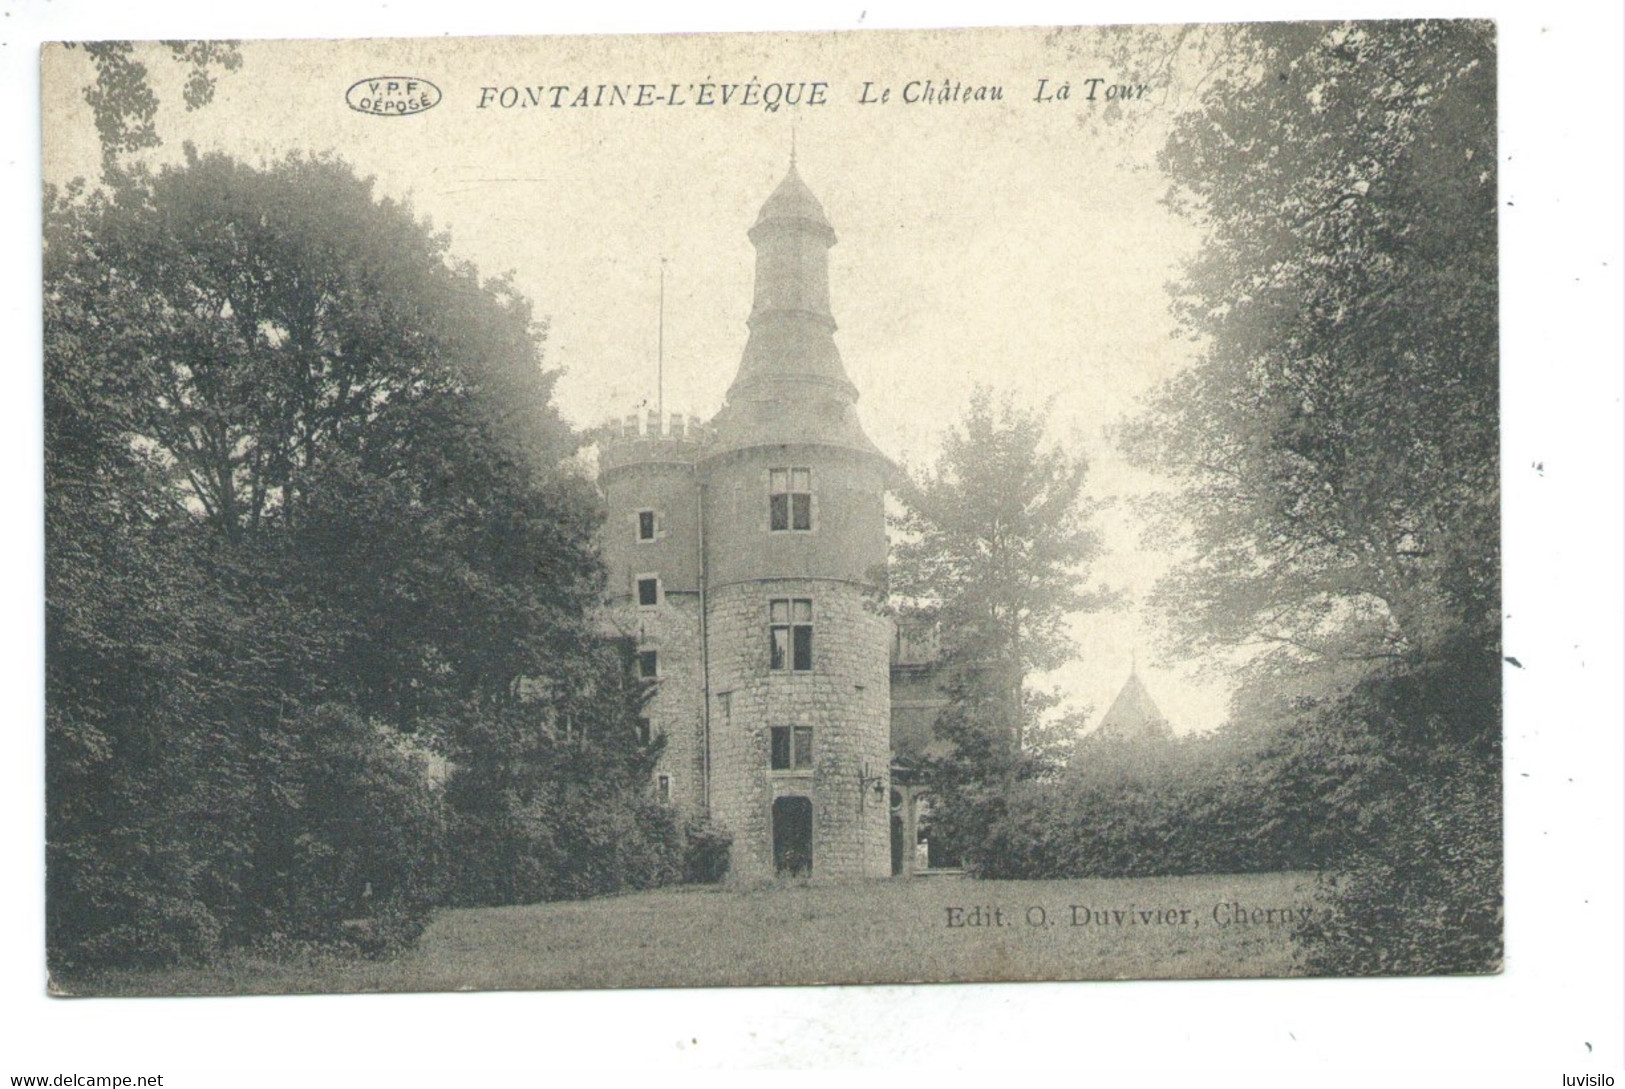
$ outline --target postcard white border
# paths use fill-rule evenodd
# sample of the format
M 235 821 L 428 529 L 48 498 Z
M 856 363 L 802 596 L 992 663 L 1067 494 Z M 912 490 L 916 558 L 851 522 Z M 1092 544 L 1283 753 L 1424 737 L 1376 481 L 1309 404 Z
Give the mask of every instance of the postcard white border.
M 1132 1071 L 1145 1084 L 1211 1084 L 1224 1071 L 1312 1075 L 1318 1085 L 1360 1084 L 1366 1070 L 1480 1072 L 1526 1084 L 1559 1084 L 1559 1072 L 1622 1075 L 1622 731 L 1621 276 L 1621 12 L 1586 3 L 1142 3 L 1114 8 L 1022 2 L 981 5 L 687 3 L 679 7 L 608 2 L 543 11 L 540 6 L 413 0 L 346 6 L 315 0 L 248 6 L 197 0 L 142 4 L 24 1 L 0 18 L 0 78 L 5 110 L 5 436 L 0 485 L 9 513 L 5 676 L 13 720 L 0 759 L 5 886 L 0 946 L 0 1074 L 166 1072 L 166 1085 L 362 1085 L 545 1084 L 568 1072 L 651 1066 L 694 1072 L 720 1067 L 893 1065 L 906 1078 L 945 1068 L 1064 1068 L 1082 1083 Z M 1504 976 L 1478 979 L 1082 984 L 59 1002 L 42 997 L 42 803 L 38 351 L 38 42 L 62 38 L 329 37 L 1004 25 L 1409 16 L 1424 8 L 1428 15 L 1495 16 L 1500 25 L 1505 528 L 1507 647 L 1526 667 L 1507 673 L 1508 961 Z

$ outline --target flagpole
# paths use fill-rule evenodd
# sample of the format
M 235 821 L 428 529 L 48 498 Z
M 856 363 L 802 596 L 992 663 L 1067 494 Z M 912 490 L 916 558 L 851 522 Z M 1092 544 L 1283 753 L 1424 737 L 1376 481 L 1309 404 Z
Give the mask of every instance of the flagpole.
M 659 427 L 664 429 L 665 421 L 663 394 L 663 364 L 664 354 L 663 350 L 664 328 L 664 286 L 666 259 L 661 256 L 659 276 L 659 305 L 657 343 L 657 416 L 660 422 Z

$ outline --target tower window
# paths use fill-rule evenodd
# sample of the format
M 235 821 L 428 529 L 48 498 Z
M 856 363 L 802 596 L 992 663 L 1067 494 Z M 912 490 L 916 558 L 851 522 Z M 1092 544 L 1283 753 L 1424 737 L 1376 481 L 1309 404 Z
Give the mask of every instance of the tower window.
M 811 768 L 812 764 L 813 729 L 809 726 L 771 727 L 770 766 L 771 770 L 790 770 Z
M 813 667 L 813 619 L 811 599 L 772 599 L 770 603 L 770 668 L 776 670 L 811 671 Z
M 775 531 L 807 531 L 811 529 L 811 496 L 810 470 L 806 468 L 786 468 L 770 470 L 770 530 Z
M 639 607 L 654 607 L 660 604 L 660 581 L 658 576 L 639 576 L 636 581 L 637 587 L 637 598 Z
M 660 774 L 657 778 L 657 795 L 658 801 L 664 804 L 671 802 L 672 794 L 671 785 L 672 787 L 671 778 L 668 774 Z
M 639 716 L 636 720 L 636 735 L 640 744 L 647 745 L 652 741 L 652 722 L 648 716 Z
M 651 542 L 657 540 L 657 525 L 656 512 L 652 510 L 642 510 L 637 513 L 637 541 L 642 542 Z
M 643 650 L 638 652 L 638 675 L 641 680 L 650 681 L 657 680 L 659 675 L 659 665 L 658 650 Z

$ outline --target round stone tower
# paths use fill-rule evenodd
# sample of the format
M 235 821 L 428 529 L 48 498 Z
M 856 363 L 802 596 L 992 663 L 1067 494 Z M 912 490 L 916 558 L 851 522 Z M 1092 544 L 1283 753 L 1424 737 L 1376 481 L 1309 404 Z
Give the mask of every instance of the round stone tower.
M 748 235 L 757 250 L 754 299 L 742 364 L 695 464 L 703 521 L 710 716 L 710 815 L 733 833 L 732 871 L 746 878 L 778 872 L 836 878 L 889 875 L 889 622 L 872 607 L 870 591 L 887 558 L 883 496 L 889 463 L 865 435 L 853 407 L 858 396 L 836 349 L 829 297 L 827 249 L 837 240 L 821 206 L 792 166 L 765 204 Z
M 873 608 L 870 594 L 887 552 L 883 499 L 889 463 L 864 434 L 854 408 L 857 395 L 835 347 L 826 257 L 835 233 L 792 164 L 788 174 L 764 205 L 749 236 L 756 249 L 755 291 L 745 352 L 723 409 L 708 426 L 691 419 L 630 416 L 607 429 L 599 445 L 600 483 L 609 506 L 602 549 L 610 582 L 602 616 L 605 634 L 633 641 L 643 679 L 652 687 L 645 727 L 667 741 L 653 784 L 657 796 L 713 821 L 732 833 L 731 872 L 747 880 L 785 873 L 822 879 L 890 875 L 890 622 Z

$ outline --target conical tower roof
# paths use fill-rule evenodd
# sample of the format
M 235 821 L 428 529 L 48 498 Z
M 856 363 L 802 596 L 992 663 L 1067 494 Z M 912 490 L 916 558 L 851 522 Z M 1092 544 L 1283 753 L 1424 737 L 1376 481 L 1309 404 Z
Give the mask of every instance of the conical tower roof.
M 822 205 L 800 177 L 792 160 L 787 174 L 761 208 L 756 223 L 760 225 L 769 220 L 800 220 L 829 234 L 831 245 L 834 241 L 834 232 L 825 215 Z
M 1135 670 L 1130 675 L 1095 732 L 1098 737 L 1129 741 L 1158 740 L 1172 737 L 1171 727 L 1166 717 L 1159 709 Z
M 756 252 L 754 298 L 747 323 L 750 332 L 735 379 L 727 392 L 727 404 L 712 422 L 717 438 L 712 455 L 743 447 L 790 443 L 830 445 L 880 455 L 860 424 L 854 406 L 859 392 L 848 376 L 835 343 L 836 324 L 830 309 L 827 251 L 837 240 L 822 205 L 799 175 L 793 159 L 786 174 L 766 200 L 748 234 Z

